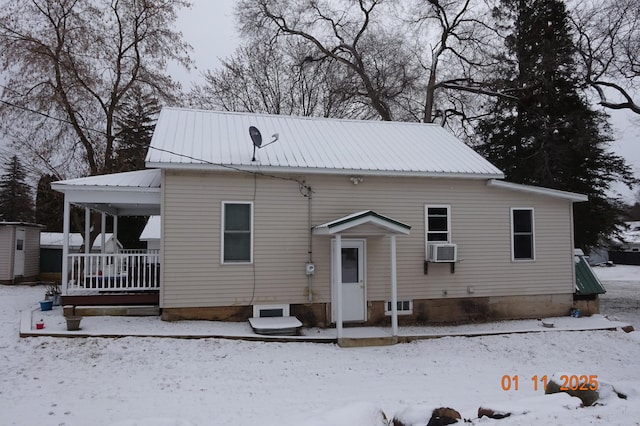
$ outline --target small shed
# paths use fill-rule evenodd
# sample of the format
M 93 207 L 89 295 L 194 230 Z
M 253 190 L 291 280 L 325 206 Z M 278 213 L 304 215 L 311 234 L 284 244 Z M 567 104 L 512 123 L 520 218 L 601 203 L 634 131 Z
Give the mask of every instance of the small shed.
M 59 280 L 62 269 L 62 252 L 63 248 L 64 234 L 59 232 L 42 232 L 40 235 L 39 245 L 40 249 L 40 271 L 46 279 L 53 280 Z M 115 253 L 122 249 L 122 245 L 114 237 L 112 233 L 104 233 L 105 247 L 104 253 Z M 81 249 L 83 242 L 83 236 L 79 233 L 69 233 L 69 248 L 70 252 L 77 252 Z M 100 253 L 102 244 L 102 235 L 100 234 L 95 240 L 92 246 L 91 253 Z
M 147 246 L 147 250 L 160 250 L 161 232 L 161 216 L 155 215 L 149 217 L 148 221 L 139 238 L 141 242 L 142 241 L 146 242 Z
M 17 222 L 0 222 L 0 254 L 0 283 L 5 284 L 9 284 L 36 280 L 39 274 L 40 255 L 39 244 L 40 235 L 42 227 L 38 224 Z

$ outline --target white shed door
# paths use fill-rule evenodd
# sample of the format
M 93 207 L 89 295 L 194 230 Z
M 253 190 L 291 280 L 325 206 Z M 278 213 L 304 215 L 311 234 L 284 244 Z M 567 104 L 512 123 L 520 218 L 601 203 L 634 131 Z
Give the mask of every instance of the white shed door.
M 14 266 L 14 277 L 23 276 L 25 271 L 25 229 L 16 229 L 15 247 Z

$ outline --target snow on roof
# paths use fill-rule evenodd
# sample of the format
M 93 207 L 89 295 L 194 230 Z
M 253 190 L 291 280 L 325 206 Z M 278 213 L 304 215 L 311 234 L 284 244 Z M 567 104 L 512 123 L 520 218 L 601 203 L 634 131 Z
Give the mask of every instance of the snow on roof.
M 161 216 L 150 216 L 139 238 L 140 241 L 159 240 L 161 237 Z
M 47 248 L 55 248 L 63 246 L 64 234 L 59 232 L 41 232 L 40 237 L 40 246 Z M 69 248 L 76 249 L 82 246 L 83 240 L 82 234 L 78 233 L 69 233 Z M 92 249 L 101 249 L 101 235 L 98 235 L 93 244 Z M 105 242 L 107 243 L 111 241 L 113 237 L 113 233 L 105 233 Z
M 146 159 L 147 167 L 217 169 L 225 168 L 266 171 L 301 171 L 319 173 L 343 173 L 490 178 L 503 178 L 502 172 L 442 127 L 434 124 L 350 120 L 196 110 L 176 108 L 164 108 L 160 114 Z M 249 126 L 256 126 L 262 133 L 262 148 L 256 150 L 255 161 L 252 161 L 254 147 L 249 132 Z
M 148 189 L 160 188 L 161 180 L 161 171 L 156 169 L 145 170 L 117 173 L 65 180 L 52 183 L 52 188 L 64 192 L 65 188 L 94 190 L 99 187 L 111 189 L 120 188 L 129 190 L 133 188 Z
M 620 236 L 615 238 L 613 240 L 614 243 L 623 244 L 640 244 L 640 221 L 629 221 L 625 223 L 627 227 L 620 230 Z

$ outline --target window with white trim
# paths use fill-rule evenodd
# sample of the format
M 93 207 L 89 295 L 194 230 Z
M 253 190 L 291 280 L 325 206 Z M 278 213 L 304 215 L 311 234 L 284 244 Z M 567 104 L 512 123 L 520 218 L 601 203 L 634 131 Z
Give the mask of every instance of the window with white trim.
M 425 221 L 426 243 L 436 243 L 440 242 L 449 243 L 451 242 L 451 207 L 447 205 L 425 205 Z
M 534 212 L 533 208 L 511 208 L 511 215 L 512 243 L 512 260 L 535 260 Z
M 398 315 L 411 315 L 413 312 L 413 304 L 412 300 L 397 300 L 397 311 Z M 392 315 L 392 306 L 391 301 L 386 301 L 385 306 L 385 315 Z
M 252 258 L 253 241 L 252 237 L 253 219 L 252 202 L 223 202 L 222 207 L 222 263 L 252 263 Z

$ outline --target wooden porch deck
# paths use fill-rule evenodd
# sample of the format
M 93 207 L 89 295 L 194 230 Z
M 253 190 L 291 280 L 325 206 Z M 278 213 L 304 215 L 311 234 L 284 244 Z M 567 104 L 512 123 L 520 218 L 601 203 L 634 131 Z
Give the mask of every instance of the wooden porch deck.
M 81 306 L 92 305 L 96 306 L 113 305 L 148 305 L 159 306 L 159 291 L 146 291 L 144 292 L 107 292 L 80 294 L 82 293 L 63 295 L 61 298 L 61 303 L 64 307 L 66 305 Z

